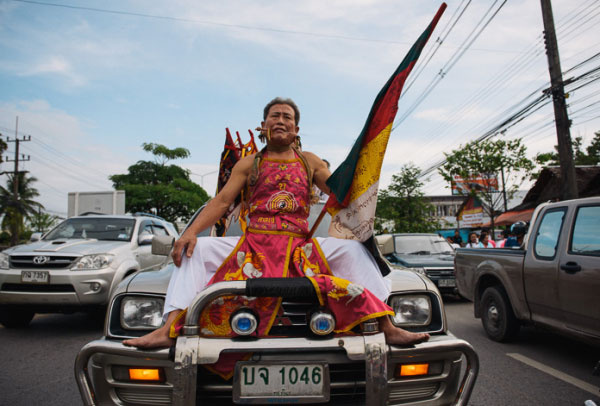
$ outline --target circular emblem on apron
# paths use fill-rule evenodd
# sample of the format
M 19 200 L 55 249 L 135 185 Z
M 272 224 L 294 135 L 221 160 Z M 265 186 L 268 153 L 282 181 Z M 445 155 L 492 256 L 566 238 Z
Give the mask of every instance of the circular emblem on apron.
M 267 209 L 271 212 L 279 212 L 290 213 L 294 212 L 297 208 L 297 203 L 292 193 L 282 190 L 272 195 L 268 201 L 266 205 Z

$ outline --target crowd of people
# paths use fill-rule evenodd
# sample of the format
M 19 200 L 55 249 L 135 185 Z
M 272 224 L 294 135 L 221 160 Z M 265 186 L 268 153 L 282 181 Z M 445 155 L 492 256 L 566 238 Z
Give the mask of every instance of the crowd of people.
M 518 248 L 522 246 L 524 237 L 527 231 L 528 225 L 524 222 L 520 221 L 515 223 L 510 227 L 502 231 L 502 238 L 496 241 L 491 235 L 489 229 L 483 229 L 478 233 L 472 230 L 469 234 L 466 243 L 462 238 L 458 229 L 454 231 L 454 236 L 447 237 L 446 239 L 451 246 L 455 248 Z

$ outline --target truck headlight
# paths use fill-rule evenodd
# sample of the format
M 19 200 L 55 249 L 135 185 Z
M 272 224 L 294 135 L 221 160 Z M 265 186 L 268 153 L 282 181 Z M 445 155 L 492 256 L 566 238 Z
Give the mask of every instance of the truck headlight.
M 120 316 L 121 326 L 126 329 L 141 330 L 156 329 L 162 324 L 162 320 L 164 303 L 164 298 L 154 297 L 124 297 L 121 303 L 121 309 Z
M 4 253 L 0 253 L 0 269 L 9 269 L 9 257 L 8 255 Z
M 432 316 L 432 310 L 431 299 L 426 295 L 412 294 L 414 295 L 398 295 L 391 297 L 389 303 L 395 313 L 391 318 L 394 325 L 399 327 L 420 326 L 426 326 L 431 322 Z
M 96 270 L 108 267 L 113 260 L 114 255 L 110 254 L 96 254 L 92 255 L 85 255 L 80 258 L 72 269 L 75 270 Z

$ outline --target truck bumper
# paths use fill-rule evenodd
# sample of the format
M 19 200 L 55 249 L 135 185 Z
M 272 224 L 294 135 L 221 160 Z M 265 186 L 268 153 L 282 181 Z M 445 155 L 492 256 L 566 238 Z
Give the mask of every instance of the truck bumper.
M 297 361 L 319 360 L 327 363 L 330 371 L 329 404 L 345 404 L 390 405 L 399 404 L 422 405 L 467 405 L 479 370 L 478 356 L 467 342 L 446 334 L 434 336 L 428 342 L 405 347 L 387 345 L 382 333 L 373 335 L 334 337 L 326 339 L 294 338 L 265 338 L 250 340 L 188 336 L 178 337 L 175 348 L 152 351 L 144 351 L 125 346 L 116 340 L 103 339 L 94 341 L 83 347 L 75 360 L 75 377 L 85 405 L 190 405 L 231 403 L 236 380 L 211 379 L 208 372 L 201 366 L 214 363 L 222 352 L 253 353 L 253 360 L 293 363 Z M 130 379 L 127 370 L 134 368 L 157 368 L 163 378 L 160 382 L 146 383 Z M 429 374 L 402 378 L 398 372 L 402 364 L 429 363 Z

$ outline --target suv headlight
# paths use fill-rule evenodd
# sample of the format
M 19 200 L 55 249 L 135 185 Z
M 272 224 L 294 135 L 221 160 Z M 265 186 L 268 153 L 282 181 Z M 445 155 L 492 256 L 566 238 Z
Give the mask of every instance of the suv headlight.
M 113 260 L 115 255 L 109 254 L 95 254 L 93 255 L 85 255 L 80 258 L 72 269 L 75 270 L 96 270 L 108 267 Z
M 426 295 L 414 294 L 410 295 L 398 295 L 391 297 L 389 303 L 395 313 L 395 315 L 391 317 L 393 324 L 398 327 L 421 326 L 426 326 L 431 322 L 432 316 L 432 306 L 430 297 Z
M 0 253 L 0 269 L 9 269 L 9 257 L 8 255 L 4 253 Z
M 120 320 L 121 327 L 125 329 L 140 330 L 156 329 L 162 324 L 162 320 L 164 303 L 164 298 L 156 297 L 124 297 L 121 303 Z

